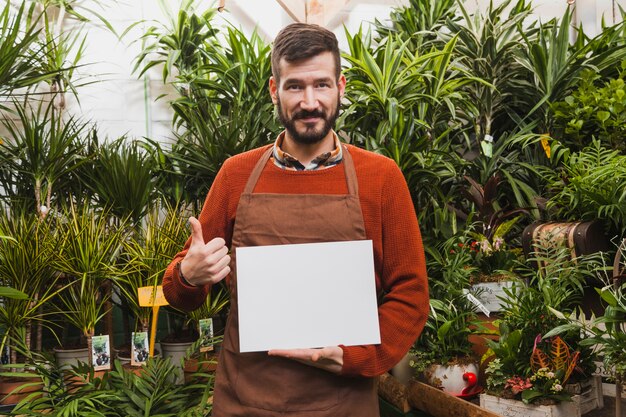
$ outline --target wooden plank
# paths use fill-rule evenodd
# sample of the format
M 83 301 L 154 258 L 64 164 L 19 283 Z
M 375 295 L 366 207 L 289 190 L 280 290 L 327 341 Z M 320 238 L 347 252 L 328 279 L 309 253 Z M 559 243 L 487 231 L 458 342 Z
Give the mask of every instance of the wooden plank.
M 304 0 L 276 0 L 279 4 L 289 15 L 294 21 L 304 23 L 302 22 L 306 22 L 306 4 Z
M 394 377 L 387 372 L 379 377 L 378 384 L 378 395 L 399 410 L 405 413 L 410 410 L 407 397 L 407 387 L 401 383 Z
M 450 395 L 436 388 L 411 379 L 408 389 L 408 399 L 409 405 L 418 410 L 424 411 L 434 417 L 501 417 L 500 415 L 484 409 L 472 403 Z

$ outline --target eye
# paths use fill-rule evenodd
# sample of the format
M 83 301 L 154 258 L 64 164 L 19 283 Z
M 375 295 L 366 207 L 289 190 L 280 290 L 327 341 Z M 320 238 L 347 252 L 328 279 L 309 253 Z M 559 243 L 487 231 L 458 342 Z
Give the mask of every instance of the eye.
M 332 85 L 328 82 L 324 81 L 318 83 L 318 88 L 330 88 L 331 86 Z
M 301 90 L 301 86 L 297 84 L 290 84 L 286 86 L 285 89 L 289 91 L 296 91 Z

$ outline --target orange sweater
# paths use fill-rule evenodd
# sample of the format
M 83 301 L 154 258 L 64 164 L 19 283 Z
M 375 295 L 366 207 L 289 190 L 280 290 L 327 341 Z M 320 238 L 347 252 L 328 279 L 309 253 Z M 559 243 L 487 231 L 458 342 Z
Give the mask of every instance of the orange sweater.
M 349 145 L 357 174 L 360 200 L 367 237 L 373 241 L 376 283 L 377 290 L 386 293 L 379 309 L 381 345 L 355 346 L 342 346 L 344 356 L 343 375 L 374 377 L 388 371 L 401 359 L 422 331 L 429 311 L 427 277 L 421 236 L 411 198 L 402 173 L 391 159 Z M 205 241 L 222 236 L 230 247 L 238 200 L 252 170 L 266 146 L 229 158 L 218 174 L 209 192 L 199 217 Z M 281 170 L 269 160 L 253 192 L 264 193 L 319 194 L 347 194 L 344 169 L 341 164 L 327 169 L 310 171 Z M 166 270 L 163 280 L 164 293 L 170 305 L 190 312 L 201 305 L 208 291 L 207 287 L 191 287 L 182 283 L 173 265 L 184 257 L 189 246 L 190 240 Z

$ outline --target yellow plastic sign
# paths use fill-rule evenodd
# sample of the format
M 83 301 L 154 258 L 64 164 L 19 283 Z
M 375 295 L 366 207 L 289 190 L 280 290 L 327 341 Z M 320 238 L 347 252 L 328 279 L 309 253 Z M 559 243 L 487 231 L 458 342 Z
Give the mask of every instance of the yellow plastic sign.
M 138 288 L 139 306 L 144 307 L 163 306 L 168 305 L 168 303 L 163 294 L 163 289 L 161 285 L 157 286 L 153 286 L 143 287 Z

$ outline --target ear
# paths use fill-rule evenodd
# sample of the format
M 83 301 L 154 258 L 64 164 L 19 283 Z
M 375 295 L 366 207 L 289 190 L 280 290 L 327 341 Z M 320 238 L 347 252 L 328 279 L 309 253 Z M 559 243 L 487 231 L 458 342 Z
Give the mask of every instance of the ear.
M 269 91 L 273 104 L 277 105 L 278 99 L 278 85 L 276 81 L 272 75 L 269 80 Z
M 337 83 L 338 88 L 340 97 L 343 97 L 345 91 L 346 83 L 346 77 L 342 74 L 341 74 Z

